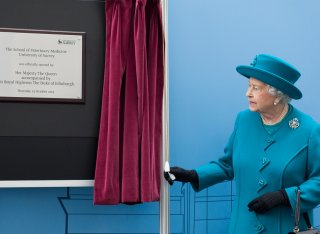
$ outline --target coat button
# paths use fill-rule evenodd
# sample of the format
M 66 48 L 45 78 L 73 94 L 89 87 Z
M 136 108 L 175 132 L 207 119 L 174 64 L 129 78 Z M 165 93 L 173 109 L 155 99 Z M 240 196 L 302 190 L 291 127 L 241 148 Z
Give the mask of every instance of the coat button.
M 262 162 L 263 165 L 266 164 L 267 160 L 267 158 L 263 157 Z
M 263 230 L 263 226 L 262 225 L 258 225 L 257 224 L 256 229 L 259 231 Z

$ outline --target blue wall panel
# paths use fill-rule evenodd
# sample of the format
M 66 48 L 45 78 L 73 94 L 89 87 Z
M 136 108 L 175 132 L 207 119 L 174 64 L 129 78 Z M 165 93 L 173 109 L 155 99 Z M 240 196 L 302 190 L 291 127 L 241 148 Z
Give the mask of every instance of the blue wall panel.
M 319 95 L 317 89 L 320 83 L 317 68 L 320 61 L 318 54 L 320 50 L 320 31 L 319 27 L 320 17 L 320 1 L 303 2 L 294 0 L 272 1 L 239 0 L 214 1 L 210 0 L 192 1 L 175 0 L 169 2 L 169 48 L 170 70 L 170 148 L 171 165 L 176 165 L 190 169 L 202 165 L 223 155 L 223 149 L 231 132 L 237 113 L 249 107 L 245 95 L 248 81 L 236 72 L 235 67 L 241 64 L 249 65 L 256 54 L 263 53 L 272 54 L 285 59 L 296 66 L 302 73 L 301 79 L 296 83 L 303 93 L 304 97 L 300 100 L 291 103 L 320 121 Z M 234 186 L 230 183 L 223 183 L 196 194 L 190 188 L 186 197 L 189 213 L 189 228 L 185 233 L 200 234 L 226 233 L 233 202 Z M 320 225 L 319 207 L 315 211 L 315 224 Z

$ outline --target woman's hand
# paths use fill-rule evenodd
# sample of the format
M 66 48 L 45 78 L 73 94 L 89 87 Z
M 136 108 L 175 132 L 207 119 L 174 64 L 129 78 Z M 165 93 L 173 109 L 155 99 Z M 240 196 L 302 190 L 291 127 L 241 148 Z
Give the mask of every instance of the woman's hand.
M 284 189 L 281 190 L 267 193 L 251 201 L 248 205 L 249 211 L 253 211 L 257 213 L 264 213 L 273 208 L 277 206 L 282 205 L 290 206 L 290 203 L 287 195 Z
M 169 172 L 175 176 L 175 180 L 177 181 L 184 182 L 190 182 L 196 184 L 198 184 L 198 176 L 195 170 L 187 170 L 180 167 L 170 167 L 170 171 Z M 164 176 L 167 181 L 168 181 L 170 185 L 172 185 L 174 181 L 170 178 L 170 176 L 168 172 L 164 172 Z

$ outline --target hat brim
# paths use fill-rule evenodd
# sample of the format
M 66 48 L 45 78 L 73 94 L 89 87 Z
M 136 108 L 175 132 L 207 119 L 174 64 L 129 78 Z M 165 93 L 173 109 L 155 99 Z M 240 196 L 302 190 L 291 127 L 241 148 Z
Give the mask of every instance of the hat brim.
M 247 78 L 251 78 L 251 77 L 259 80 L 276 88 L 286 94 L 291 98 L 294 99 L 298 99 L 302 98 L 302 94 L 300 90 L 291 83 L 276 75 L 272 73 L 254 67 L 241 65 L 236 68 L 237 72 L 239 72 L 239 73 Z

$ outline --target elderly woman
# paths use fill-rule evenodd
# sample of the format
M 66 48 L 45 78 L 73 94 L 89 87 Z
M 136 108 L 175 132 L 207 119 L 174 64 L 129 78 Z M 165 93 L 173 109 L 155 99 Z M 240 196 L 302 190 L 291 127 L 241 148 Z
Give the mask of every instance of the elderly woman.
M 171 167 L 169 172 L 174 175 L 177 181 L 190 182 L 195 191 L 199 191 L 217 183 L 227 180 L 235 180 L 236 188 L 236 197 L 229 228 L 229 233 L 236 234 L 252 234 L 257 233 L 280 234 L 288 233 L 294 226 L 294 219 L 293 215 L 296 205 L 297 191 L 300 187 L 301 195 L 301 213 L 307 212 L 312 218 L 312 210 L 320 201 L 320 125 L 310 117 L 289 104 L 291 99 L 300 99 L 303 93 L 294 85 L 300 76 L 299 71 L 285 61 L 269 55 L 262 54 L 255 57 L 251 66 L 239 66 L 235 69 L 248 79 L 248 88 L 246 94 L 249 104 L 249 110 L 242 111 L 237 116 L 233 132 L 225 148 L 223 157 L 193 170 L 188 170 L 178 167 Z M 306 225 L 301 218 L 299 227 L 305 231 Z M 173 182 L 166 173 L 165 178 L 172 184 Z

